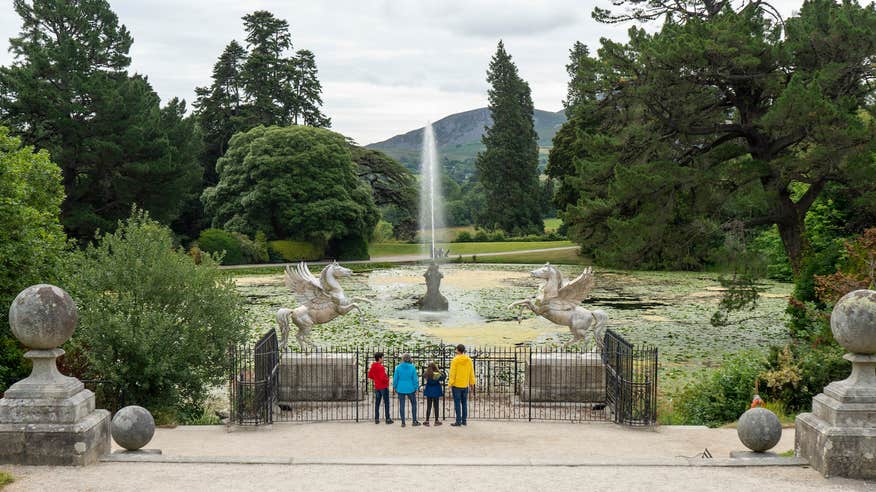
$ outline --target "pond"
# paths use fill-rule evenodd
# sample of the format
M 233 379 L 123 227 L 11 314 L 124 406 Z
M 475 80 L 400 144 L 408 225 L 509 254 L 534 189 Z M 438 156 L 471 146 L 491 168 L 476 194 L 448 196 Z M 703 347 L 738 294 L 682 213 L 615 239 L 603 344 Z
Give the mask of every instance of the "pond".
M 320 345 L 418 345 L 440 341 L 473 345 L 512 345 L 516 343 L 559 344 L 569 339 L 569 330 L 525 311 L 518 322 L 517 313 L 506 306 L 516 300 L 534 296 L 541 281 L 528 275 L 538 265 L 490 265 L 448 264 L 441 267 L 444 277 L 441 290 L 451 303 L 449 313 L 420 313 L 414 303 L 426 291 L 422 275 L 426 266 L 402 266 L 357 273 L 340 281 L 348 296 L 365 297 L 373 303 L 363 305 L 364 315 L 350 314 L 313 329 L 313 340 Z M 716 274 L 697 272 L 635 272 L 596 269 L 596 287 L 583 305 L 590 309 L 604 309 L 609 315 L 608 326 L 636 344 L 648 343 L 659 348 L 661 366 L 660 375 L 664 388 L 682 382 L 697 368 L 718 365 L 727 354 L 750 349 L 766 351 L 770 345 L 781 345 L 787 338 L 785 310 L 792 285 L 766 281 L 756 310 L 737 314 L 729 326 L 713 327 L 709 321 L 723 292 Z M 249 275 L 235 278 L 241 293 L 246 296 L 254 337 L 275 325 L 275 312 L 280 307 L 295 307 L 295 299 L 285 286 L 281 275 Z M 559 266 L 567 279 L 580 273 L 581 266 Z

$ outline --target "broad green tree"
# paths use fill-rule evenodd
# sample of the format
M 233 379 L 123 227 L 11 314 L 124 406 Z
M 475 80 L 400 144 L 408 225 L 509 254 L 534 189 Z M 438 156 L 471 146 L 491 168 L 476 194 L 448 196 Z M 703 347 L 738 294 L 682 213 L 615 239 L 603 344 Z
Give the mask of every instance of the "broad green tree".
M 262 230 L 272 239 L 297 239 L 327 243 L 330 250 L 333 244 L 351 240 L 367 241 L 377 223 L 379 215 L 368 186 L 357 177 L 357 165 L 353 160 L 348 143 L 343 136 L 328 130 L 304 126 L 278 127 L 258 127 L 234 136 L 225 155 L 217 162 L 218 184 L 205 190 L 201 198 L 214 227 L 252 235 Z
M 516 67 L 501 40 L 487 70 L 489 108 L 493 123 L 485 132 L 482 138 L 485 150 L 478 154 L 476 165 L 478 176 L 486 195 L 486 209 L 478 217 L 478 224 L 490 230 L 499 228 L 510 234 L 539 234 L 543 232 L 538 174 L 538 137 L 534 127 L 533 105 L 529 86 L 519 75 Z
M 414 176 L 407 168 L 384 153 L 376 150 L 352 145 L 351 149 L 352 157 L 358 168 L 357 173 L 360 179 L 370 186 L 374 203 L 384 211 L 384 218 L 392 224 L 394 237 L 407 240 L 413 239 L 417 230 L 418 202 L 418 188 Z
M 64 196 L 61 172 L 45 150 L 35 152 L 32 147 L 22 146 L 20 139 L 9 136 L 7 128 L 0 126 L 0 394 L 10 385 L 26 376 L 27 372 L 22 355 L 23 351 L 11 333 L 8 321 L 9 308 L 13 299 L 21 291 L 32 284 L 56 282 L 60 272 L 62 255 L 65 249 L 66 237 L 59 222 L 60 208 Z
M 176 218 L 187 192 L 200 177 L 200 169 L 188 150 L 193 133 L 181 134 L 180 130 L 193 128 L 183 121 L 184 105 L 175 101 L 161 110 L 159 98 L 143 76 L 128 74 L 132 37 L 104 0 L 15 0 L 12 5 L 22 21 L 21 32 L 9 42 L 14 61 L 10 66 L 0 68 L 0 119 L 27 144 L 46 149 L 62 169 L 66 198 L 62 210 L 62 222 L 72 235 L 81 239 L 91 238 L 97 229 L 113 229 L 118 219 L 126 216 L 133 203 L 138 203 L 163 222 Z
M 569 229 L 586 250 L 616 246 L 626 250 L 626 262 L 651 252 L 658 241 L 664 250 L 688 253 L 701 263 L 703 246 L 739 224 L 746 228 L 776 225 L 794 271 L 799 274 L 807 248 L 805 225 L 806 213 L 830 183 L 842 183 L 856 194 L 865 194 L 876 182 L 876 170 L 867 147 L 875 135 L 869 108 L 874 74 L 873 55 L 876 51 L 876 10 L 872 4 L 863 8 L 855 1 L 805 0 L 798 14 L 782 22 L 768 4 L 754 1 L 734 10 L 728 2 L 698 1 L 681 4 L 654 0 L 625 2 L 627 13 L 594 12 L 598 18 L 610 20 L 666 18 L 661 30 L 652 34 L 633 26 L 627 44 L 603 40 L 599 55 L 602 68 L 599 131 L 589 131 L 582 124 L 571 138 L 578 151 L 573 177 L 586 189 L 576 204 L 566 207 L 565 218 Z

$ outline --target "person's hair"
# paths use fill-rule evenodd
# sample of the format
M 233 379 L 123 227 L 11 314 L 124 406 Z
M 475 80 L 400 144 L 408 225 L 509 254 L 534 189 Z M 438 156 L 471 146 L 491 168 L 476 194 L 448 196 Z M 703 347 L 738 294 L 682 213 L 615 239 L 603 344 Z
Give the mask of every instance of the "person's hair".
M 384 357 L 384 354 L 381 352 L 375 352 L 374 355 L 374 360 L 377 361 L 378 361 Z
M 402 355 L 402 360 L 405 362 L 412 362 L 412 358 L 410 354 L 406 353 Z
M 458 351 L 460 353 L 465 353 L 466 349 L 466 347 L 462 344 L 460 344 L 456 346 L 456 351 Z
M 427 370 L 426 371 L 426 376 L 427 380 L 431 380 L 436 372 L 438 372 L 438 368 L 436 363 L 435 362 L 431 362 L 428 366 Z

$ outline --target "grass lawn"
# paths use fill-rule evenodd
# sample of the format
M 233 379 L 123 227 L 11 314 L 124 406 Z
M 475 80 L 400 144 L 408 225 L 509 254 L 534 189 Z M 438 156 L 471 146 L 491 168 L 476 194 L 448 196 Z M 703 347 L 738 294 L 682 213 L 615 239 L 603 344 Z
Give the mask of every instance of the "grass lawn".
M 552 218 L 548 219 L 544 219 L 545 233 L 555 231 L 562 225 L 562 220 L 558 218 Z
M 536 242 L 506 242 L 438 243 L 437 247 L 449 249 L 451 258 L 457 255 L 466 255 L 486 253 L 520 251 L 534 249 L 539 249 L 574 246 L 571 241 L 540 241 Z M 380 257 L 402 255 L 413 255 L 422 253 L 422 245 L 418 244 L 398 243 L 376 243 L 369 246 L 369 253 L 373 259 L 379 259 Z
M 11 484 L 14 480 L 13 476 L 9 473 L 0 471 L 0 489 L 4 488 L 7 485 Z
M 591 264 L 591 260 L 578 255 L 578 251 L 573 249 L 556 251 L 527 253 L 515 253 L 505 254 L 498 256 L 482 256 L 477 258 L 477 263 L 500 264 L 539 264 L 547 262 L 554 264 L 583 265 L 587 265 Z M 469 262 L 472 258 L 464 257 L 462 262 Z

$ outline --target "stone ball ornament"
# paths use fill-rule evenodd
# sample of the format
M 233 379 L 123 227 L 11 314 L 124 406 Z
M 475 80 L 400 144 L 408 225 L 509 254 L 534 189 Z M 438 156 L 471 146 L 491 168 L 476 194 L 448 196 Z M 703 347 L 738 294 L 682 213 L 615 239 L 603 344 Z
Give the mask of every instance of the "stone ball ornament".
M 114 441 L 120 446 L 130 451 L 135 451 L 140 449 L 150 442 L 155 432 L 155 425 L 153 417 L 149 411 L 139 406 L 133 405 L 122 408 L 118 411 L 113 418 L 111 424 L 111 434 Z
M 849 351 L 858 354 L 876 354 L 876 291 L 863 289 L 850 292 L 844 296 L 836 303 L 831 316 L 831 330 L 837 342 Z
M 29 287 L 20 292 L 12 302 L 9 313 L 9 320 L 12 333 L 23 345 L 36 350 L 49 350 L 57 348 L 67 341 L 73 335 L 77 322 L 77 308 L 75 303 L 68 293 L 59 287 L 47 284 L 38 284 Z
M 740 418 L 737 425 L 737 433 L 740 440 L 744 445 L 753 451 L 758 452 L 764 452 L 776 446 L 781 438 L 782 432 L 782 426 L 777 416 L 771 411 L 764 408 L 757 407 L 747 410 Z

